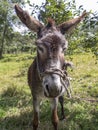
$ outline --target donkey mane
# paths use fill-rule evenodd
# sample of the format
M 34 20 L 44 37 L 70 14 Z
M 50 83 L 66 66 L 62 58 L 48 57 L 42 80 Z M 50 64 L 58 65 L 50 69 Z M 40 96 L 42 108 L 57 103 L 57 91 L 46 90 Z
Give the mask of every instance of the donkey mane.
M 47 21 L 47 26 L 45 27 L 49 28 L 53 26 L 55 26 L 55 22 L 52 18 L 48 18 Z

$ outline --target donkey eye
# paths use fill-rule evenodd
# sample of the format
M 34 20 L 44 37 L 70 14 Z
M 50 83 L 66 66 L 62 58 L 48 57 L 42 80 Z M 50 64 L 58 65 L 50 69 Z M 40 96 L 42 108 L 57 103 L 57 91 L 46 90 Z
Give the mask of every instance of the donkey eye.
M 66 48 L 65 46 L 63 49 L 63 53 L 66 49 Z
M 38 50 L 42 52 L 44 52 L 44 49 L 42 47 L 38 46 Z

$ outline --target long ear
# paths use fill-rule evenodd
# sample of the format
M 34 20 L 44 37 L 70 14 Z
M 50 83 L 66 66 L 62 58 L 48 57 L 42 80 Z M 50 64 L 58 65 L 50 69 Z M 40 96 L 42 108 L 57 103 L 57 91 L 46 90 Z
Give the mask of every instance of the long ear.
M 63 24 L 58 25 L 58 27 L 60 30 L 62 34 L 64 34 L 70 31 L 74 28 L 75 28 L 78 23 L 80 23 L 80 22 L 87 14 L 85 10 L 82 15 L 77 18 L 75 18 L 66 22 L 62 23 Z
M 41 23 L 34 18 L 29 15 L 28 12 L 24 11 L 22 8 L 17 5 L 15 5 L 15 10 L 17 15 L 24 24 L 30 29 L 36 32 L 38 32 L 39 28 L 42 28 L 43 26 Z

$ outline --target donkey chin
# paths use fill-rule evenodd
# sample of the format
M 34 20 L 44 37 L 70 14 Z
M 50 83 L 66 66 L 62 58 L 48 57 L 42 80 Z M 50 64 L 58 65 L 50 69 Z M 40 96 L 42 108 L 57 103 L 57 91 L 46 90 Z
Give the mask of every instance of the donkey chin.
M 59 75 L 55 74 L 53 74 L 49 75 L 51 74 L 44 76 L 43 79 L 42 85 L 44 89 L 44 95 L 47 97 L 51 98 L 55 98 L 61 96 L 65 91 L 65 89 L 62 83 L 61 84 L 61 79 Z

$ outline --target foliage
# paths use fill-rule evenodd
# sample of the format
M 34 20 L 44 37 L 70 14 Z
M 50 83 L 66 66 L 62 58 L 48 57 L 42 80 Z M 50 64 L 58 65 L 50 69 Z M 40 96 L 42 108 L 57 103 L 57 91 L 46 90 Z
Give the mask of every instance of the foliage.
M 74 32 L 72 32 L 72 34 L 68 36 L 69 41 L 69 45 L 68 52 L 72 54 L 75 52 L 85 52 L 83 51 L 87 52 L 90 51 L 88 52 L 92 51 L 95 55 L 97 60 L 98 56 L 98 50 L 97 52 L 98 48 L 98 19 L 97 21 L 98 17 L 98 13 L 89 13 L 84 20 L 83 23 L 82 23 L 76 28 Z
M 25 2 L 21 0 L 1 0 L 0 3 L 0 13 L 1 11 L 0 18 L 0 58 L 1 58 L 3 53 L 12 53 L 27 52 L 31 53 L 36 50 L 36 48 L 34 44 L 34 42 L 36 35 L 33 33 L 29 32 L 26 28 L 24 29 L 23 30 L 24 27 L 16 15 L 14 11 L 13 5 L 16 3 L 20 4 L 20 6 L 25 7 L 27 3 L 31 9 L 32 7 L 32 15 L 37 15 L 39 20 L 42 22 L 46 23 L 47 22 L 47 18 L 53 18 L 57 24 L 61 23 L 74 17 L 77 16 L 82 15 L 80 14 L 84 11 L 83 6 L 80 6 L 78 10 L 76 7 L 76 5 L 75 0 L 52 0 L 48 0 L 40 6 L 39 5 L 31 4 L 29 0 L 26 2 Z M 76 52 L 92 51 L 96 56 L 97 58 L 98 54 L 98 12 L 89 12 L 85 19 L 84 19 L 82 23 L 80 23 L 78 27 L 71 33 L 67 35 L 66 34 L 66 39 L 67 39 L 69 43 L 69 47 L 67 53 L 72 54 Z M 20 31 L 15 31 L 16 29 Z
M 40 8 L 38 17 L 39 19 L 40 20 L 45 23 L 46 23 L 47 18 L 53 18 L 55 20 L 56 24 L 58 24 L 67 20 L 73 17 L 73 10 L 77 9 L 76 8 L 75 2 L 74 0 L 70 1 L 66 1 L 62 0 L 61 1 L 51 0 L 46 0 L 46 3 L 42 5 L 42 7 Z
M 74 30 L 71 34 L 66 35 L 67 40 L 68 38 L 69 44 L 69 48 L 68 53 L 73 54 L 71 53 L 77 52 L 81 52 L 90 50 L 97 56 L 98 54 L 97 50 L 98 44 L 97 31 L 98 33 L 98 12 L 89 12 L 88 14 L 81 24 L 75 29 Z M 44 23 L 46 23 L 48 18 L 53 18 L 55 20 L 56 24 L 58 24 L 68 20 L 74 17 L 74 16 L 81 15 L 82 12 L 84 11 L 83 6 L 80 6 L 77 10 L 75 0 L 70 1 L 70 0 L 65 1 L 65 0 L 58 1 L 54 0 L 45 0 L 47 1 L 40 6 L 32 4 L 34 5 L 29 5 L 33 7 L 32 14 L 33 14 L 37 12 L 38 16 L 38 19 Z
M 7 1 L 5 0 L 6 1 L 1 1 L 0 4 L 0 13 L 1 11 L 0 18 L 0 41 L 1 39 L 0 46 L 0 58 L 2 58 L 3 48 L 4 48 L 5 36 L 7 40 L 8 38 L 9 40 L 9 33 L 6 32 L 9 31 L 7 30 L 12 31 L 10 27 L 9 28 L 8 16 L 7 18 L 8 15 L 9 5 Z
M 19 24 L 17 16 L 15 14 L 13 6 L 13 1 L 14 3 L 19 2 L 21 1 L 18 1 L 14 2 L 16 1 L 3 0 L 5 1 L 1 0 L 0 3 L 0 13 L 1 11 L 0 16 L 0 58 L 4 57 L 3 56 L 3 53 L 16 53 L 30 51 L 31 54 L 33 50 L 34 51 L 35 48 L 33 44 L 32 46 L 33 41 L 31 41 L 32 39 L 29 34 L 27 36 L 27 33 L 23 32 L 26 34 L 24 35 L 14 31 L 15 28 L 14 23 L 15 25 Z M 19 25 L 18 27 L 20 27 Z
M 85 30 L 84 36 L 85 35 L 84 39 L 83 40 L 83 46 L 85 50 L 87 49 L 88 51 L 88 49 L 92 51 L 96 56 L 98 59 L 98 12 L 94 13 L 91 13 L 91 16 L 90 14 L 89 19 L 88 17 L 84 23 L 83 28 L 87 28 Z M 86 25 L 85 23 L 86 21 Z

